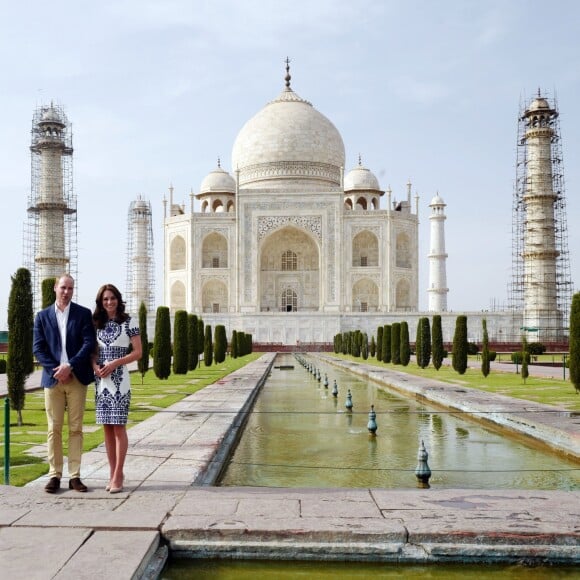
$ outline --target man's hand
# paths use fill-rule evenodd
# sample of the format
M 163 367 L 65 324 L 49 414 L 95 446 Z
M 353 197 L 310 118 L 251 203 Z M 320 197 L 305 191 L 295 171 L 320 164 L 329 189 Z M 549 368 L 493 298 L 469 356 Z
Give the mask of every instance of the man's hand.
M 60 383 L 64 384 L 69 382 L 72 378 L 72 368 L 69 363 L 65 363 L 58 366 L 53 369 L 53 377 Z

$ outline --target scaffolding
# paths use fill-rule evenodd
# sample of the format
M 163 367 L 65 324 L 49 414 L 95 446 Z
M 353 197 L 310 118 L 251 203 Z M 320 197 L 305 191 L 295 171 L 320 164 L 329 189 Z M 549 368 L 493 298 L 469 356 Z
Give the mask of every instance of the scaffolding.
M 31 273 L 33 288 L 33 301 L 35 310 L 40 309 L 42 304 L 42 281 L 48 278 L 57 278 L 64 273 L 69 273 L 76 281 L 78 264 L 77 235 L 77 202 L 73 187 L 72 146 L 72 129 L 63 108 L 52 102 L 49 106 L 41 106 L 34 110 L 31 133 L 31 186 L 27 210 L 28 216 L 24 233 L 24 263 Z
M 520 330 L 527 335 L 528 340 L 547 342 L 565 341 L 568 335 L 568 320 L 573 287 L 570 274 L 565 187 L 559 115 L 556 100 L 545 97 L 538 92 L 537 96 L 530 100 L 520 103 L 517 138 L 516 173 L 512 210 L 512 274 L 508 289 L 509 306 L 513 313 L 523 312 L 523 325 Z
M 127 251 L 128 259 L 127 278 L 126 301 L 127 311 L 135 317 L 138 313 L 141 303 L 144 303 L 149 313 L 155 308 L 155 295 L 154 272 L 152 213 L 151 204 L 138 195 L 137 200 L 130 203 L 128 214 L 128 244 Z

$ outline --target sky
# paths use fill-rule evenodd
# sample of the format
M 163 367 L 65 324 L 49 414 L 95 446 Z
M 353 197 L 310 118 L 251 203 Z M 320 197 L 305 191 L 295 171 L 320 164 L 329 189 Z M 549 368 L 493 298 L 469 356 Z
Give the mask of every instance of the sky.
M 0 134 L 0 329 L 6 329 L 11 276 L 24 265 L 23 240 L 30 186 L 30 130 L 34 110 L 53 101 L 62 106 L 72 124 L 74 188 L 77 197 L 78 263 L 76 301 L 93 309 L 96 292 L 104 282 L 126 288 L 127 216 L 130 203 L 140 195 L 152 203 L 157 305 L 163 304 L 163 199 L 173 183 L 175 202 L 189 204 L 189 191 L 198 192 L 202 179 L 218 165 L 231 172 L 231 150 L 241 126 L 284 89 L 285 58 L 291 58 L 292 89 L 332 121 L 342 135 L 346 151 L 346 172 L 361 162 L 376 175 L 383 190 L 390 186 L 396 199 L 404 199 L 408 179 L 419 196 L 419 306 L 426 311 L 428 300 L 429 203 L 438 191 L 446 203 L 448 306 L 451 311 L 478 311 L 507 304 L 507 287 L 511 276 L 513 187 L 515 176 L 517 119 L 521 104 L 539 91 L 558 100 L 565 174 L 571 278 L 576 287 L 580 279 L 580 228 L 575 228 L 580 211 L 580 109 L 577 98 L 580 93 L 580 4 L 572 0 L 423 0 L 294 0 L 290 2 L 247 0 L 104 0 L 98 1 L 5 2 L 0 9 L 0 110 L 5 111 Z

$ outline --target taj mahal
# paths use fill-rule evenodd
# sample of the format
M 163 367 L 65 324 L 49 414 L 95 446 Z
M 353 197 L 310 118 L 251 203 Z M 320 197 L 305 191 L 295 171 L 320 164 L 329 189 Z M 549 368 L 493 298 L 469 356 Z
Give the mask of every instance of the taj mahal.
M 164 202 L 164 302 L 173 313 L 182 309 L 202 317 L 207 324 L 224 324 L 229 335 L 235 329 L 252 334 L 254 342 L 269 345 L 316 345 L 331 343 L 336 333 L 359 329 L 372 337 L 379 325 L 405 320 L 414 334 L 419 317 L 441 314 L 445 342 L 452 340 L 457 313 L 449 313 L 447 302 L 445 228 L 445 202 L 437 192 L 429 203 L 430 252 L 426 257 L 419 256 L 419 195 L 413 195 L 411 182 L 397 197 L 390 188 L 383 189 L 376 176 L 358 159 L 358 164 L 345 171 L 345 143 L 332 122 L 292 89 L 288 61 L 283 91 L 242 126 L 233 145 L 230 174 L 220 163 L 201 181 L 199 192 L 190 192 L 189 207 L 175 202 L 173 186 Z M 470 340 L 481 341 L 481 319 L 485 317 L 491 342 L 518 342 L 526 322 L 525 308 L 491 312 L 467 312 Z M 419 289 L 419 263 L 428 259 L 429 288 Z M 428 312 L 419 312 L 419 291 L 428 291 Z M 558 339 L 549 333 L 545 336 L 532 335 L 531 339 Z M 554 300 L 551 317 L 558 310 Z

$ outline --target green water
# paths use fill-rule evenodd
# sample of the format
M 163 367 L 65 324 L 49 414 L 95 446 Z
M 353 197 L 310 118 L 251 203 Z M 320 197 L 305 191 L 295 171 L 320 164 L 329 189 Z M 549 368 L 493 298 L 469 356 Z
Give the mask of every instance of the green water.
M 299 364 L 291 354 L 276 357 L 275 366 L 294 365 L 294 370 L 273 369 L 256 402 L 238 446 L 220 483 L 225 486 L 410 488 L 416 486 L 415 470 L 419 445 L 422 439 L 429 454 L 428 463 L 432 473 L 431 488 L 524 489 L 580 489 L 580 465 L 517 440 L 506 437 L 464 416 L 432 408 L 334 367 L 314 360 L 321 372 L 320 382 Z M 369 436 L 367 424 L 371 404 L 377 413 L 378 430 L 376 436 Z M 351 391 L 354 408 L 351 414 L 345 407 L 347 389 Z M 339 393 L 335 399 L 331 393 L 334 380 L 338 383 Z M 329 381 L 328 389 L 323 386 L 325 373 Z
M 364 579 L 383 580 L 410 579 L 433 580 L 463 580 L 467 579 L 496 580 L 570 580 L 580 578 L 580 573 L 577 567 L 525 567 L 517 565 L 500 566 L 494 565 L 436 565 L 424 566 L 376 563 L 267 561 L 234 561 L 212 560 L 208 561 L 183 559 L 178 559 L 171 562 L 171 567 L 162 574 L 161 579 L 166 580 L 292 580 L 296 579 L 315 580 L 329 580 L 337 578 L 352 580 Z

